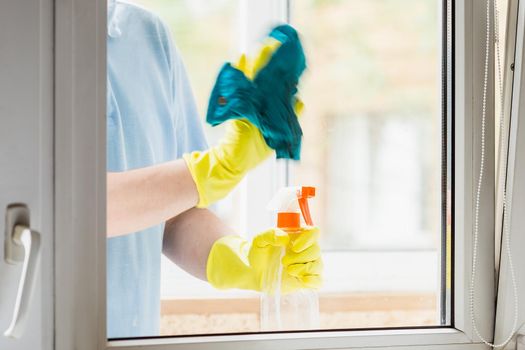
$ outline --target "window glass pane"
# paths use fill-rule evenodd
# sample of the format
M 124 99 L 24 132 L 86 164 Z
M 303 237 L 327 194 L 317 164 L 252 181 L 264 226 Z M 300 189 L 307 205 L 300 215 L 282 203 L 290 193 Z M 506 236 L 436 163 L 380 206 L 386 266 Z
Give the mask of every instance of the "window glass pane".
M 262 229 L 275 226 L 275 215 L 264 208 L 284 177 L 292 185 L 316 186 L 317 192 L 311 203 L 314 224 L 320 228 L 325 281 L 319 292 L 318 329 L 344 329 L 446 325 L 442 303 L 445 271 L 443 263 L 443 193 L 451 190 L 442 188 L 442 146 L 450 126 L 442 128 L 441 92 L 442 0 L 296 0 L 289 3 L 291 23 L 299 31 L 306 51 L 308 68 L 299 87 L 299 93 L 306 106 L 301 122 L 304 135 L 300 162 L 269 161 L 248 176 L 229 196 L 211 208 L 235 232 L 249 240 Z M 260 293 L 238 289 L 218 290 L 187 272 L 161 254 L 162 239 L 153 244 L 148 233 L 141 232 L 108 239 L 108 337 L 125 338 L 146 336 L 257 332 L 262 331 Z M 129 88 L 120 86 L 116 64 L 126 66 L 128 59 L 121 57 L 121 42 L 133 41 L 137 57 L 129 58 L 130 62 L 140 61 L 163 36 L 164 24 L 185 66 L 188 82 L 174 89 L 193 91 L 198 119 L 204 126 L 209 95 L 222 63 L 237 58 L 240 48 L 252 47 L 253 31 L 273 22 L 271 11 L 258 11 L 267 0 L 133 0 L 129 6 L 140 6 L 141 16 L 135 10 L 110 13 L 108 44 L 108 148 L 121 136 L 113 124 L 113 113 L 127 119 L 125 106 L 117 111 L 112 98 L 123 101 L 118 90 Z M 147 74 L 156 74 L 152 66 L 136 64 L 137 80 L 125 79 L 134 89 L 143 89 Z M 215 145 L 224 133 L 224 126 L 203 128 L 209 145 Z M 145 23 L 154 23 L 156 27 L 145 34 L 129 29 Z M 201 139 L 198 133 L 191 129 L 184 137 L 188 145 Z M 140 137 L 131 136 L 127 151 L 140 146 Z M 155 137 L 147 127 L 142 130 L 147 139 Z M 121 28 L 112 27 L 111 20 L 116 18 Z M 261 40 L 270 28 L 264 27 L 259 35 Z M 124 151 L 119 157 L 131 163 Z M 134 167 L 117 168 L 120 172 Z M 164 53 L 162 59 L 174 57 Z M 131 68 L 126 76 L 134 76 Z M 135 118 L 131 109 L 129 118 Z
M 322 296 L 336 295 L 349 301 L 348 311 L 324 310 L 325 327 L 384 327 L 430 325 L 440 324 L 439 316 L 441 229 L 441 81 L 441 0 L 411 0 L 336 1 L 302 0 L 293 2 L 292 21 L 303 35 L 310 67 L 300 89 L 306 104 L 303 120 L 304 142 L 301 162 L 293 163 L 293 181 L 300 184 L 313 184 L 320 190 L 315 202 L 314 218 L 322 231 L 326 275 Z

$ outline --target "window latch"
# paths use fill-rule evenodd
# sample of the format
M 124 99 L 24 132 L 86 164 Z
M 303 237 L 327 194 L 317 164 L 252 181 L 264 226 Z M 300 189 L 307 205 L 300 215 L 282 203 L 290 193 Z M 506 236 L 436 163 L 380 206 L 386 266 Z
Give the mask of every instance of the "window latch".
M 29 210 L 26 205 L 17 204 L 8 206 L 6 214 L 6 224 L 4 254 L 4 258 L 7 263 L 14 265 L 22 264 L 22 269 L 17 292 L 12 319 L 8 329 L 4 332 L 4 336 L 15 339 L 20 338 L 23 333 L 25 322 L 27 318 L 29 307 L 34 289 L 40 252 L 40 234 L 30 228 L 29 221 Z

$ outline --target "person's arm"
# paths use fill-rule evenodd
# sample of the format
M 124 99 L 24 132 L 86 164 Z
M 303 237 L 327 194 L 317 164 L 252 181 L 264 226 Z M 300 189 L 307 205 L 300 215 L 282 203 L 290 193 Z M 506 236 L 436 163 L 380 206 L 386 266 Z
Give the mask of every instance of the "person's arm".
M 138 231 L 165 221 L 195 206 L 199 199 L 199 193 L 184 160 L 181 159 L 140 169 L 107 174 L 107 236 L 116 236 Z
M 191 148 L 197 150 L 183 155 L 183 159 L 155 166 L 119 173 L 108 173 L 108 200 L 107 236 L 115 236 L 135 232 L 151 226 L 159 224 L 193 207 L 205 208 L 223 198 L 242 180 L 246 173 L 275 153 L 267 144 L 259 129 L 246 119 L 228 120 L 225 135 L 218 145 L 203 151 L 197 151 L 200 147 L 183 143 L 182 149 Z M 264 67 L 278 46 L 274 43 L 264 46 L 252 65 L 242 58 L 237 66 L 251 79 Z M 196 114 L 189 113 L 186 117 L 193 115 L 193 119 L 184 120 L 186 124 L 185 133 L 181 131 L 177 141 L 182 142 L 192 135 L 195 136 L 187 126 L 190 121 L 196 122 Z M 185 77 L 184 69 L 179 66 L 177 82 Z M 177 100 L 182 103 L 185 96 L 176 96 Z M 188 90 L 177 88 L 179 92 Z
M 206 269 L 207 261 L 211 248 L 216 241 L 222 237 L 230 234 L 234 231 L 210 211 L 206 209 L 193 208 L 169 220 L 165 225 L 163 243 L 163 254 L 186 271 L 196 277 L 206 281 Z
M 234 234 L 233 230 L 207 209 L 193 208 L 169 220 L 165 226 L 162 252 L 174 263 L 196 277 L 208 282 L 217 289 L 235 288 L 260 291 L 265 288 L 264 281 L 268 280 L 267 276 L 277 271 L 275 264 L 280 264 L 281 248 L 286 247 L 282 263 L 284 267 L 281 290 L 286 293 L 302 288 L 317 288 L 321 285 L 322 265 L 320 248 L 318 244 L 319 232 L 316 227 L 301 228 L 301 233 L 291 238 L 284 232 L 278 229 L 270 229 L 257 234 L 250 240 Z

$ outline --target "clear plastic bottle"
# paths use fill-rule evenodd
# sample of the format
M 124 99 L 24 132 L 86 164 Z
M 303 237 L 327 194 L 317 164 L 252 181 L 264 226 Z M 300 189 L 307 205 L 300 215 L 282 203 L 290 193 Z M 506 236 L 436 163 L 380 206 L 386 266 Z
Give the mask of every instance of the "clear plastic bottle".
M 290 293 L 285 294 L 281 293 L 281 282 L 283 274 L 283 266 L 279 262 L 277 271 L 269 271 L 267 281 L 263 281 L 263 292 L 261 296 L 261 331 L 298 330 L 319 328 L 319 305 L 317 291 L 309 289 L 303 289 Z M 280 190 L 269 204 L 270 209 L 277 211 L 277 226 L 290 236 L 300 234 L 301 222 L 301 213 L 306 225 L 313 225 L 308 205 L 308 198 L 315 197 L 315 187 L 288 187 Z M 280 262 L 285 252 L 285 248 L 282 248 L 281 252 L 274 257 Z

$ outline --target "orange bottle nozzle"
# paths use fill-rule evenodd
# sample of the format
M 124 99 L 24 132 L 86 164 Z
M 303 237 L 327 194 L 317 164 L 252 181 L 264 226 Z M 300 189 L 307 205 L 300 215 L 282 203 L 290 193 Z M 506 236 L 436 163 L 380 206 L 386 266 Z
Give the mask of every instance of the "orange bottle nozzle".
M 277 227 L 286 230 L 297 230 L 301 228 L 301 213 L 303 217 L 305 224 L 309 226 L 313 226 L 313 222 L 311 216 L 309 208 L 308 199 L 314 197 L 316 191 L 315 187 L 310 187 L 304 186 L 299 188 L 293 187 L 284 188 L 273 198 L 271 206 L 279 208 L 277 215 Z

